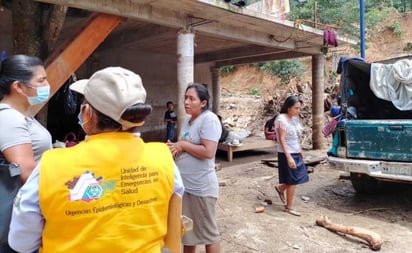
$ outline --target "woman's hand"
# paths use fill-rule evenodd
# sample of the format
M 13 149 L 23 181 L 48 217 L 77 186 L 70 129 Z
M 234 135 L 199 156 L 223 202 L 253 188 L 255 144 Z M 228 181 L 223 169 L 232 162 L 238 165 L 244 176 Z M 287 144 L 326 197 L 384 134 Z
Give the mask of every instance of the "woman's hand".
M 288 165 L 290 169 L 296 169 L 297 167 L 295 162 L 293 158 L 294 157 L 289 156 L 287 159 Z
M 168 140 L 166 143 L 170 150 L 174 159 L 176 159 L 182 152 L 183 154 L 183 145 L 182 141 L 177 141 L 179 142 L 174 143 Z

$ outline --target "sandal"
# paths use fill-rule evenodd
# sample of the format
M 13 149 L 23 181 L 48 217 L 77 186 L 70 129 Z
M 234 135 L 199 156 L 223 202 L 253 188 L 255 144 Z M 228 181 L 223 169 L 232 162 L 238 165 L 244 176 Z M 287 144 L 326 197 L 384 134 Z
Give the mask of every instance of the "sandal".
M 284 204 L 286 203 L 285 198 L 284 192 L 280 191 L 281 190 L 277 187 L 279 186 L 276 186 L 274 187 L 277 192 L 280 199 L 283 204 Z
M 302 216 L 300 215 L 302 214 L 297 211 L 293 209 L 285 207 L 285 210 L 284 211 L 290 214 L 297 216 Z

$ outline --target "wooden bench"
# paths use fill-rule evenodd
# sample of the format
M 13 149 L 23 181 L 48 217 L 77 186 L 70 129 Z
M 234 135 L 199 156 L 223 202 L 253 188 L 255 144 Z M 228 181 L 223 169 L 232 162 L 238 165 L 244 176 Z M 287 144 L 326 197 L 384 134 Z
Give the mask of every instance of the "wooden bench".
M 276 150 L 277 143 L 275 141 L 271 140 L 267 140 L 261 137 L 249 137 L 242 140 L 242 144 L 238 146 L 231 145 L 227 143 L 219 143 L 217 149 L 219 150 L 226 151 L 227 153 L 227 160 L 232 162 L 233 158 L 233 153 L 235 152 L 249 150 L 267 148 L 273 147 L 274 150 Z

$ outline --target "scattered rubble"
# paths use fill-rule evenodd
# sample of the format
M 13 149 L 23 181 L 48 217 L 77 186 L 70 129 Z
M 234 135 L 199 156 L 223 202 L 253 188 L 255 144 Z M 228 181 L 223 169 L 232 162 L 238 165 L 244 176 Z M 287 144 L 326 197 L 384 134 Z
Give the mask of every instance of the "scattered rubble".
M 294 94 L 298 95 L 303 102 L 300 116 L 302 125 L 304 128 L 303 132 L 302 147 L 305 149 L 312 149 L 312 94 L 310 82 L 297 82 L 293 80 L 289 85 L 280 86 L 278 89 L 270 89 L 269 86 L 263 94 L 255 95 L 249 95 L 237 90 L 223 88 L 220 103 L 220 113 L 223 119 L 223 123 L 233 131 L 244 129 L 250 131 L 250 136 L 264 136 L 263 131 L 264 123 L 280 111 L 283 102 L 287 96 Z M 330 84 L 326 85 L 324 99 L 325 111 L 329 110 L 330 106 L 336 103 L 338 89 L 336 83 L 336 79 L 330 79 Z M 223 78 L 222 83 L 223 87 L 229 85 Z M 272 82 L 265 85 L 273 86 Z M 325 112 L 325 120 L 327 120 L 327 115 Z

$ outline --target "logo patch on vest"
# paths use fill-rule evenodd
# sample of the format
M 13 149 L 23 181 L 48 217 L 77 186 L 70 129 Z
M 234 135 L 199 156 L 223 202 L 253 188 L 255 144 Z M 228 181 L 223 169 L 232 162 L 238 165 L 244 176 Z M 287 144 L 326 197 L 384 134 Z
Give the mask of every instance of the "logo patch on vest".
M 77 201 L 81 200 L 87 202 L 101 198 L 104 194 L 105 190 L 103 186 L 103 179 L 100 175 L 97 179 L 94 174 L 88 171 L 79 176 L 74 177 L 73 180 L 68 181 L 64 184 L 69 188 L 70 192 L 69 200 L 73 201 Z M 114 190 L 112 189 L 106 189 L 109 190 Z

